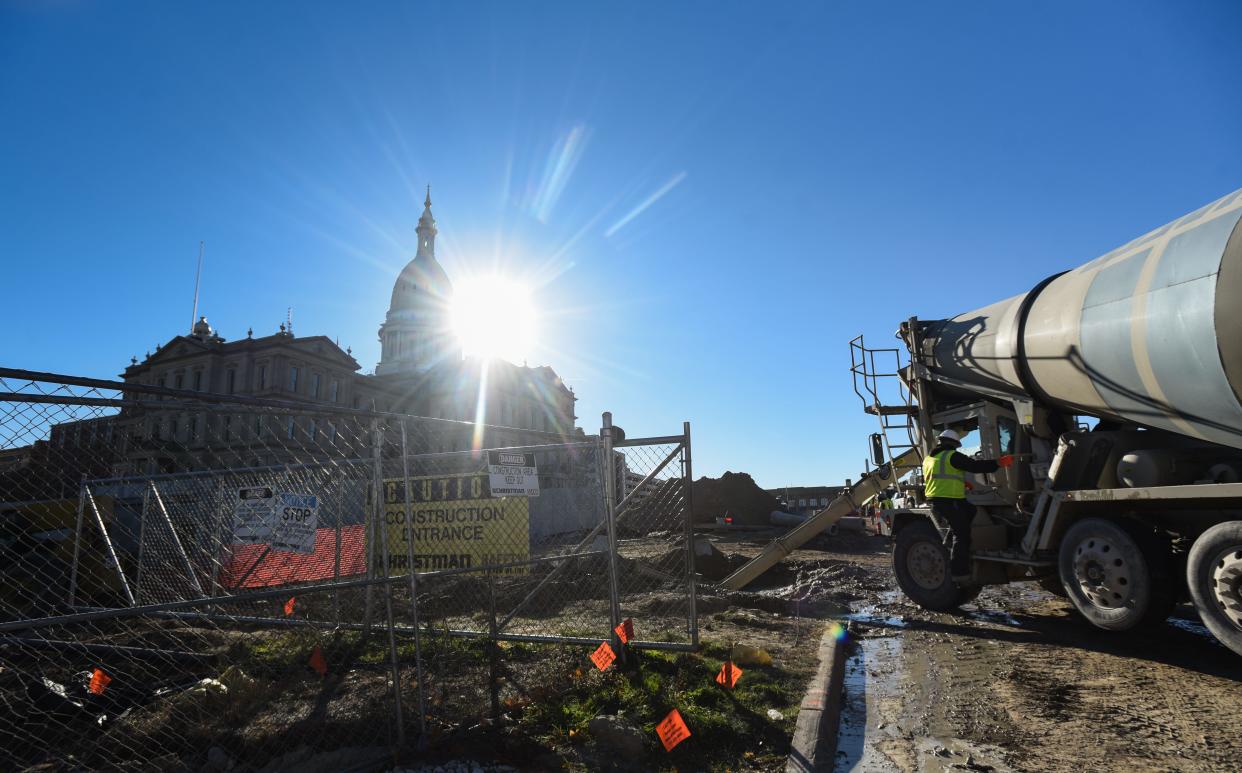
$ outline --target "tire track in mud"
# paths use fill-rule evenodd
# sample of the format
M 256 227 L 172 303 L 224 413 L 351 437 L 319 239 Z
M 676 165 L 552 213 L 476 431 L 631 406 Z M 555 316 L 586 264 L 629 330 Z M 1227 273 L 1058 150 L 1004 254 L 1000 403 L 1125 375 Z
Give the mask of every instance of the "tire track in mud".
M 812 598 L 824 596 L 849 607 L 861 655 L 851 657 L 853 686 L 848 686 L 842 729 L 850 732 L 836 770 L 948 772 L 976 770 L 1087 773 L 1098 771 L 1215 771 L 1242 770 L 1242 659 L 1213 641 L 1186 606 L 1180 609 L 1181 618 L 1150 631 L 1113 635 L 1098 631 L 1072 616 L 1067 602 L 1027 583 L 989 588 L 961 612 L 941 614 L 918 609 L 895 590 L 885 543 L 859 541 L 847 551 L 795 551 L 779 584 L 797 581 L 808 586 L 817 573 L 833 576 L 805 593 Z M 838 574 L 838 562 L 862 570 Z
M 1019 733 L 1014 764 L 1025 769 L 1057 771 L 1106 770 L 1192 770 L 1213 771 L 1237 769 L 1242 733 L 1242 717 L 1238 717 L 1240 687 L 1235 680 L 1137 657 L 1127 657 L 1111 652 L 1065 646 L 1030 644 L 1010 648 L 1011 666 L 995 684 L 993 692 Z M 1228 652 L 1208 653 L 1220 658 L 1232 657 Z M 1088 630 L 1084 636 L 1107 636 Z

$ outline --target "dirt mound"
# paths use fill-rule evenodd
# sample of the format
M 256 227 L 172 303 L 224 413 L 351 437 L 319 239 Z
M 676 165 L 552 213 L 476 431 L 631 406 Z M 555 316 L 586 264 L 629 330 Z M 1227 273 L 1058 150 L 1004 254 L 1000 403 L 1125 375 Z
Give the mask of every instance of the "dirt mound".
M 729 515 L 735 524 L 758 525 L 767 525 L 770 513 L 778 508 L 778 502 L 772 495 L 761 489 L 747 473 L 726 472 L 718 479 L 703 477 L 693 483 L 694 521 L 699 522 L 711 522 L 717 517 Z
M 649 484 L 644 491 L 637 492 L 618 517 L 618 527 L 622 536 L 643 536 L 654 531 L 669 531 L 684 529 L 683 487 L 681 478 L 675 478 Z

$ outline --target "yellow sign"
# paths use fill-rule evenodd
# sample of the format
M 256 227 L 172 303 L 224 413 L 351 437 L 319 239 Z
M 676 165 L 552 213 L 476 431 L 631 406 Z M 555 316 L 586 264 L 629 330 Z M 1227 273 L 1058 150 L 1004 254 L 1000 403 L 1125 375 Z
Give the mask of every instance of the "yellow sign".
M 386 524 L 390 569 L 405 571 L 409 561 L 407 534 L 412 537 L 415 572 L 502 565 L 529 560 L 529 509 L 526 497 L 490 498 L 488 474 L 473 474 L 411 478 L 408 528 L 404 479 L 384 480 L 384 520 Z M 521 566 L 497 570 L 506 574 L 525 574 L 529 567 Z

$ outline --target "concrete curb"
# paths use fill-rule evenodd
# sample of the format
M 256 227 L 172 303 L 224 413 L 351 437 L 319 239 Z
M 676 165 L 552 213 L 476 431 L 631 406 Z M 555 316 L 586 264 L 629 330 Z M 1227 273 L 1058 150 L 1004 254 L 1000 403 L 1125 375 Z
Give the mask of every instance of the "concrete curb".
M 834 636 L 831 627 L 825 630 L 819 646 L 819 667 L 801 704 L 791 743 L 791 749 L 785 769 L 786 773 L 807 773 L 811 771 L 831 771 L 834 767 L 845 670 L 847 645 Z

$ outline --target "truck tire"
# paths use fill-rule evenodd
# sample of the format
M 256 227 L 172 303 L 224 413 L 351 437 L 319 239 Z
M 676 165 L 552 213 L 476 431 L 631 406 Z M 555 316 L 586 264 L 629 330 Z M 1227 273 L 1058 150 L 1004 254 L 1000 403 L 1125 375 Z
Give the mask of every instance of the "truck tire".
M 1058 565 L 1061 582 L 1073 607 L 1092 625 L 1107 631 L 1124 631 L 1161 622 L 1167 618 L 1173 606 L 1173 583 L 1168 574 L 1169 550 L 1147 526 L 1136 522 L 1122 522 L 1100 518 L 1086 518 L 1072 525 L 1061 542 Z
M 899 586 L 905 595 L 918 606 L 933 611 L 944 611 L 953 609 L 978 595 L 979 587 L 961 588 L 953 582 L 949 565 L 950 556 L 938 530 L 926 518 L 920 518 L 899 529 L 894 537 L 893 562 L 894 572 Z
M 1218 524 L 1207 530 L 1194 543 L 1189 553 L 1186 574 L 1191 598 L 1204 624 L 1221 643 L 1236 653 L 1242 655 L 1242 520 Z

